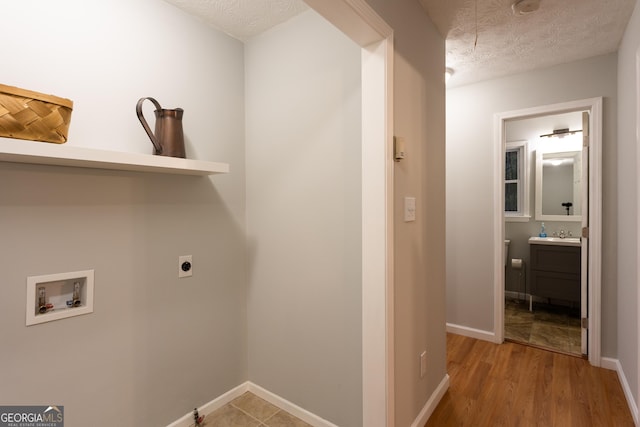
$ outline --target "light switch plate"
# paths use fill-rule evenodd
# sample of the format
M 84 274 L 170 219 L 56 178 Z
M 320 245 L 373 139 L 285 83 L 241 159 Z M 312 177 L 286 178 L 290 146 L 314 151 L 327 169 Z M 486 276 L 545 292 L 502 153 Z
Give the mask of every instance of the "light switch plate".
M 416 197 L 404 197 L 404 222 L 416 221 Z

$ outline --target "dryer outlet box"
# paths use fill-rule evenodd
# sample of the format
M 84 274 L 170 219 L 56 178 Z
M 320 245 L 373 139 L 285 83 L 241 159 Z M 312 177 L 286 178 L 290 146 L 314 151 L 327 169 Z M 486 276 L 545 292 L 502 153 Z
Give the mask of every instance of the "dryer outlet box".
M 189 277 L 193 275 L 193 264 L 192 255 L 185 255 L 183 256 L 179 256 L 178 263 L 178 278 Z

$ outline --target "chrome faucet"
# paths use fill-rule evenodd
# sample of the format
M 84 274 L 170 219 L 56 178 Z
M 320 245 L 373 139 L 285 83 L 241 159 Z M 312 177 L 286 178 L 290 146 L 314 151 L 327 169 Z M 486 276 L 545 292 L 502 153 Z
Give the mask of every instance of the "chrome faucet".
M 566 237 L 567 235 L 565 230 L 564 229 L 560 229 L 559 234 L 558 232 L 558 237 L 560 237 L 562 239 Z

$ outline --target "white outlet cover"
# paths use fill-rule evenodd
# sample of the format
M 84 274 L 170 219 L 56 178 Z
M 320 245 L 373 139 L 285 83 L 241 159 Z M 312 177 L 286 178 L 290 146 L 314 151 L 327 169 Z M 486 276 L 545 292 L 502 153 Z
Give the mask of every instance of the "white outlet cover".
M 192 255 L 186 255 L 182 256 L 179 256 L 178 263 L 178 278 L 191 277 L 193 274 L 193 264 Z M 182 265 L 186 262 L 190 263 L 190 268 L 186 271 L 183 270 Z

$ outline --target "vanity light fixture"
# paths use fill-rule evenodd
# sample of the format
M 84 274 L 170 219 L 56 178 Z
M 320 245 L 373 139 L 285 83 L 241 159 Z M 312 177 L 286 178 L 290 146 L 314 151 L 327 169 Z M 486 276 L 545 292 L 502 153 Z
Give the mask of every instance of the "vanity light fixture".
M 559 129 L 553 130 L 553 132 L 549 134 L 544 134 L 539 136 L 541 137 L 545 137 L 549 138 L 554 137 L 562 138 L 568 135 L 571 135 L 582 132 L 582 130 L 570 130 L 569 128 L 565 128 L 563 129 Z
M 572 159 L 553 158 L 555 159 L 547 159 L 543 160 L 543 165 L 546 166 L 559 166 L 565 164 L 573 164 L 573 159 Z

